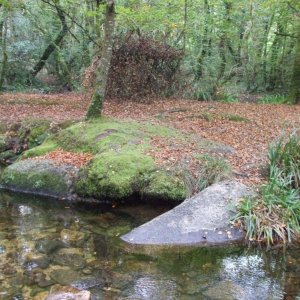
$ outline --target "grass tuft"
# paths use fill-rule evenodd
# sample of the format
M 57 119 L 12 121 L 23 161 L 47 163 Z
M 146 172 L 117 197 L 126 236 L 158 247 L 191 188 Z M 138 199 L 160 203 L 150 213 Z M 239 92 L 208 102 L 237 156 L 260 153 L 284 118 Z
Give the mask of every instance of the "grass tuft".
M 273 94 L 275 95 L 266 95 L 262 97 L 258 100 L 258 103 L 263 104 L 288 104 L 289 102 L 286 96 L 278 94 Z
M 222 158 L 215 157 L 206 155 L 202 155 L 198 157 L 201 161 L 201 167 L 199 171 L 198 177 L 198 181 L 197 186 L 198 190 L 202 190 L 212 184 L 225 180 L 229 178 L 231 174 L 231 168 L 229 164 Z
M 258 197 L 250 199 L 250 198 L 244 200 L 240 203 L 238 215 L 235 217 L 234 222 L 243 226 L 247 233 L 247 239 L 251 242 L 266 244 L 268 247 L 274 244 L 281 244 L 285 245 L 299 239 L 300 233 L 300 198 L 299 189 L 300 147 L 300 138 L 295 135 L 291 135 L 287 140 L 281 139 L 275 144 L 271 145 L 269 149 L 269 179 L 267 184 L 261 186 Z

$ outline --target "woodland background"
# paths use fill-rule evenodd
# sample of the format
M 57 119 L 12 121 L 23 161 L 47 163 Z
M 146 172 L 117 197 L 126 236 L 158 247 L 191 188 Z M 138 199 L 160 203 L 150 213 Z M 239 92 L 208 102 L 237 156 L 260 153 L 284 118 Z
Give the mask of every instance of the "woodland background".
M 229 101 L 234 101 L 238 95 L 253 93 L 269 93 L 288 96 L 289 100 L 293 102 L 299 101 L 300 55 L 300 3 L 296 0 L 171 0 L 167 1 L 151 0 L 116 0 L 115 4 L 116 20 L 112 60 L 106 92 L 109 97 L 133 98 L 137 100 L 151 96 L 177 96 L 202 100 L 216 99 Z M 43 92 L 79 90 L 93 86 L 95 70 L 103 42 L 106 1 L 96 0 L 1 0 L 0 5 L 0 91 L 23 91 L 27 89 Z

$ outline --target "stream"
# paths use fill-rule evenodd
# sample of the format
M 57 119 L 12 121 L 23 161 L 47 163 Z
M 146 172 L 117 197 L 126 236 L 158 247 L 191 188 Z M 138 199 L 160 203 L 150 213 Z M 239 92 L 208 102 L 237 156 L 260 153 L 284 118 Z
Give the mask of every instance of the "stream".
M 282 250 L 263 251 L 250 249 L 246 247 L 224 249 L 192 248 L 162 249 L 156 251 L 150 248 L 146 251 L 133 250 L 118 238 L 123 234 L 167 210 L 165 207 L 153 207 L 144 204 L 112 207 L 108 205 L 97 206 L 77 205 L 45 198 L 0 192 L 0 299 L 45 299 L 49 290 L 62 286 L 71 286 L 81 290 L 88 290 L 91 294 L 91 299 L 130 299 L 134 300 L 201 299 L 219 300 L 236 299 L 300 299 L 300 249 L 294 249 L 283 252 Z

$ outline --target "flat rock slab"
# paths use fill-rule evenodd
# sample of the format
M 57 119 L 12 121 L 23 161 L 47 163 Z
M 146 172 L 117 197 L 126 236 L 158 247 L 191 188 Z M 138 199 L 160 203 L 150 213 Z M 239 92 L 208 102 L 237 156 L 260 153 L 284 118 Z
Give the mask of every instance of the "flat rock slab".
M 212 185 L 199 193 L 192 198 L 188 199 L 173 209 L 159 216 L 147 223 L 122 236 L 121 239 L 130 244 L 143 245 L 186 245 L 209 246 L 222 246 L 242 242 L 245 236 L 244 232 L 229 225 L 229 220 L 236 212 L 235 208 L 237 203 L 245 196 L 253 195 L 253 192 L 243 184 L 232 181 Z

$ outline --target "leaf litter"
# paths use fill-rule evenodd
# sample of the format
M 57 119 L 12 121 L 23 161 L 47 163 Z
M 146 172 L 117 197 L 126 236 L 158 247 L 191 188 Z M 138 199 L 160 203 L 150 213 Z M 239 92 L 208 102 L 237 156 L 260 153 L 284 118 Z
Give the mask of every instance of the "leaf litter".
M 268 145 L 283 135 L 287 134 L 300 127 L 300 105 L 281 105 L 246 103 L 229 103 L 197 101 L 182 99 L 153 99 L 147 102 L 119 99 L 109 99 L 104 103 L 103 115 L 125 120 L 146 121 L 152 124 L 168 126 L 180 131 L 199 140 L 203 138 L 230 146 L 234 149 L 234 153 L 225 153 L 221 155 L 230 162 L 236 179 L 248 185 L 258 185 L 265 181 L 264 172 L 267 162 L 267 155 Z M 90 99 L 86 95 L 79 93 L 49 94 L 6 93 L 0 95 L 0 122 L 7 124 L 12 124 L 26 117 L 47 118 L 55 122 L 60 123 L 70 120 L 83 121 Z M 190 140 L 186 143 L 172 139 L 164 139 L 160 137 L 154 137 L 150 143 L 159 151 L 149 151 L 148 155 L 152 156 L 158 165 L 173 167 L 176 163 L 185 161 L 196 174 L 199 162 L 191 157 L 191 153 L 201 153 Z M 92 158 L 87 155 L 81 155 L 60 150 L 56 150 L 44 157 L 75 165 L 80 167 Z

